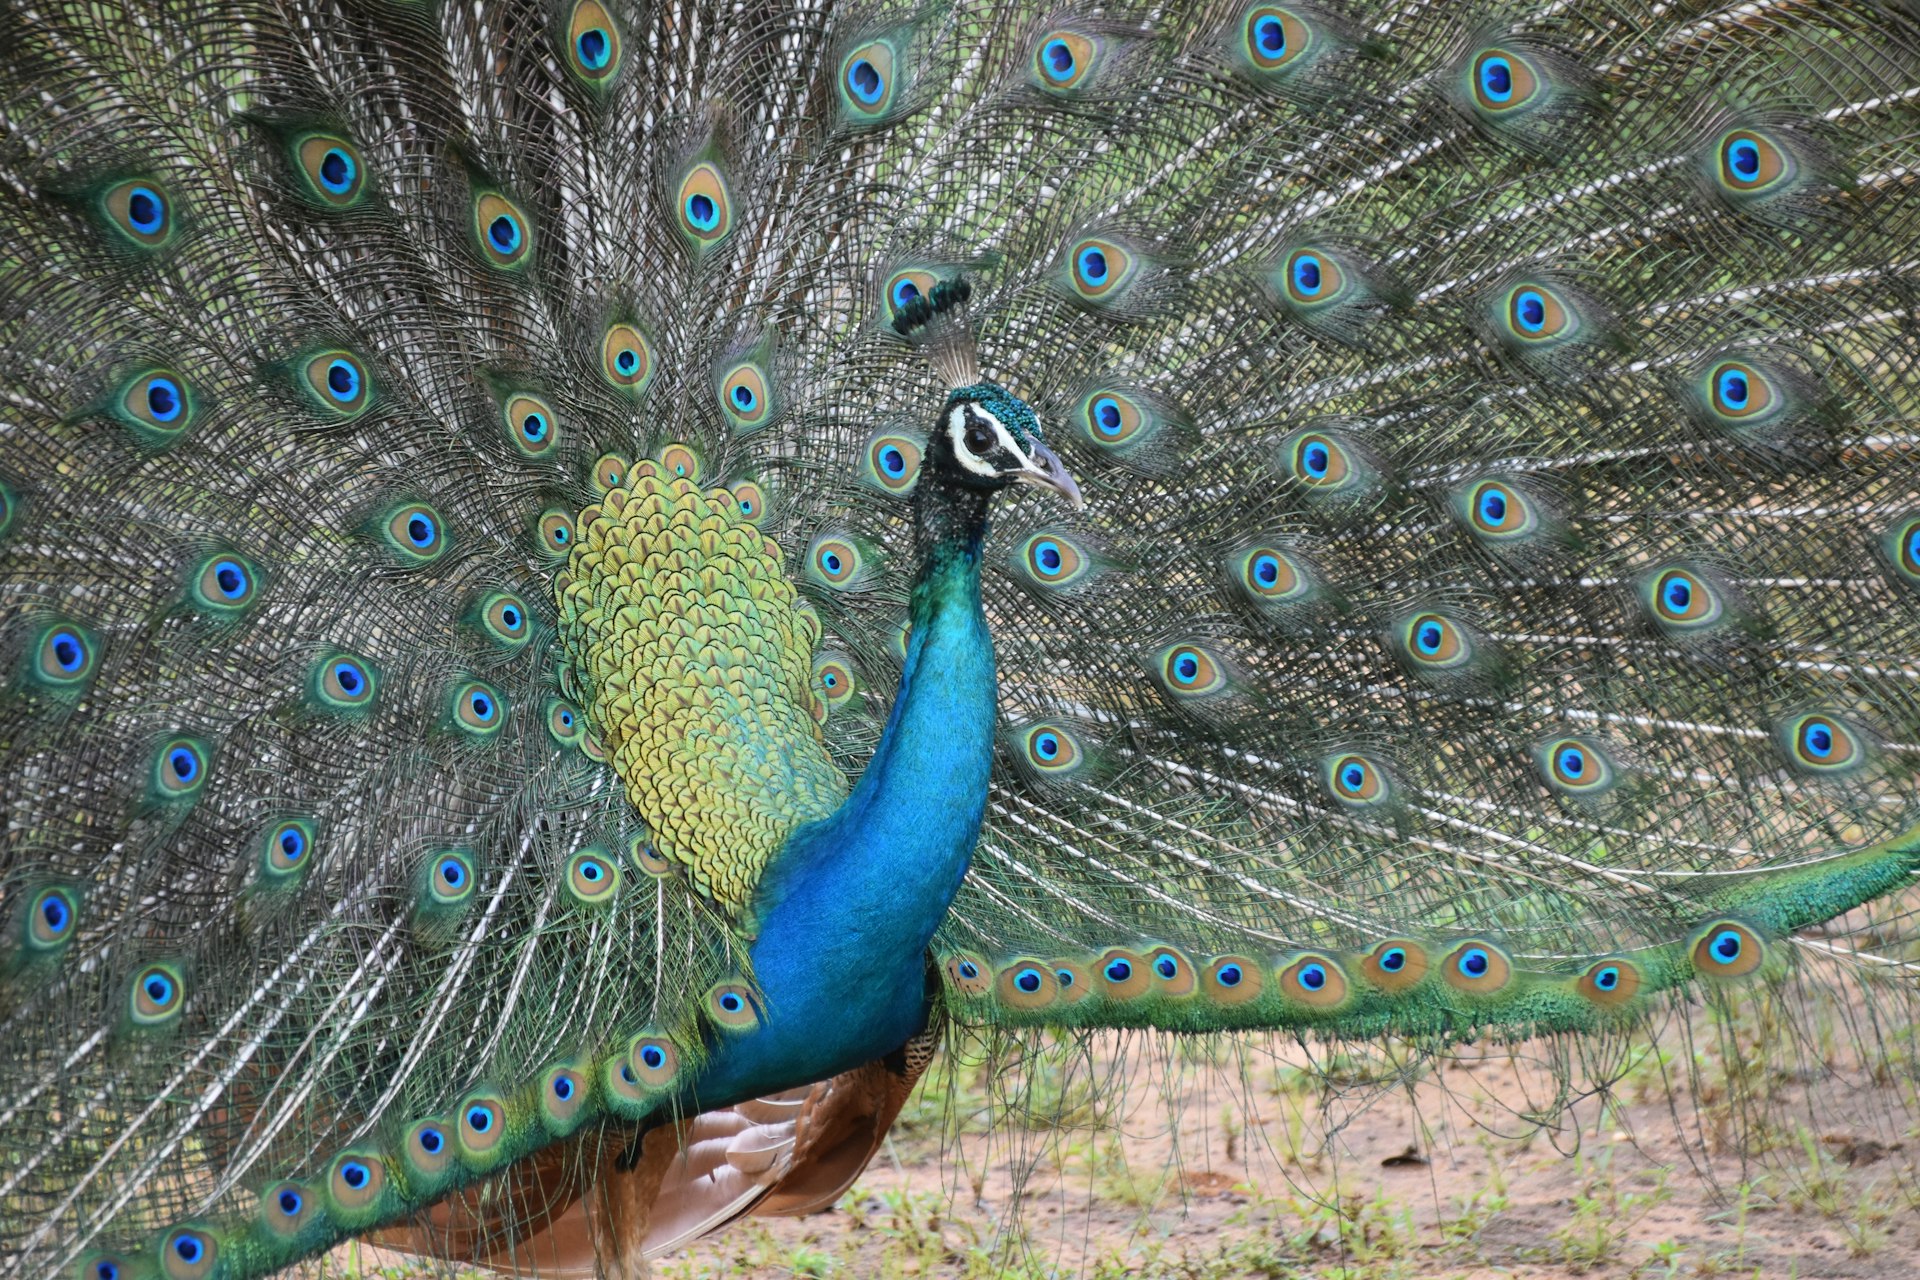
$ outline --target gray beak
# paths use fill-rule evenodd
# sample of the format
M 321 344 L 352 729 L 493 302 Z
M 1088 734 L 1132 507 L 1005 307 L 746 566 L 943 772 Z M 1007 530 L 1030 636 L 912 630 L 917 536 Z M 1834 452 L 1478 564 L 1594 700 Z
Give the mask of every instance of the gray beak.
M 1085 502 L 1079 487 L 1056 455 L 1041 441 L 1034 439 L 1029 442 L 1027 467 L 1013 477 L 1018 483 L 1052 491 L 1066 500 L 1074 511 L 1084 510 Z

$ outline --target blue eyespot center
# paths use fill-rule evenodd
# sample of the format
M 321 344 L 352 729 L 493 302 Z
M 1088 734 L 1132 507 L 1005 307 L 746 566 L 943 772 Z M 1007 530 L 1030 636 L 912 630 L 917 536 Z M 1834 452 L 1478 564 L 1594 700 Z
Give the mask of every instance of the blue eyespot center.
M 1244 976 L 1240 966 L 1233 964 L 1229 964 L 1221 967 L 1216 973 L 1216 979 L 1220 986 L 1231 988 L 1239 985 L 1242 981 Z
M 1036 549 L 1036 557 L 1043 568 L 1051 572 L 1058 572 L 1063 562 L 1061 551 L 1057 544 L 1049 541 L 1040 544 Z
M 1507 512 L 1507 503 L 1505 497 L 1499 491 L 1490 489 L 1483 493 L 1480 504 L 1481 518 L 1487 523 L 1496 525 L 1504 522 Z
M 1280 566 L 1277 558 L 1269 554 L 1264 554 L 1256 557 L 1253 567 L 1255 578 L 1264 585 L 1271 586 L 1278 581 L 1280 574 Z
M 893 289 L 893 304 L 896 310 L 904 308 L 913 301 L 921 297 L 921 292 L 915 283 L 910 279 L 903 278 L 896 282 Z
M 306 848 L 306 839 L 303 833 L 296 827 L 289 826 L 282 831 L 278 843 L 285 858 L 289 861 L 296 861 L 303 856 Z
M 1382 970 L 1391 973 L 1399 972 L 1406 966 L 1408 957 L 1403 948 L 1396 947 L 1388 950 L 1380 957 L 1379 965 Z
M 1074 73 L 1075 60 L 1072 50 L 1064 40 L 1057 38 L 1048 42 L 1042 52 L 1043 65 L 1049 77 L 1057 82 L 1064 82 L 1070 79 Z
M 484 1106 L 476 1105 L 469 1108 L 466 1114 L 467 1125 L 476 1133 L 485 1133 L 491 1130 L 493 1123 L 493 1116 L 491 1110 Z
M 1116 983 L 1128 981 L 1132 974 L 1131 964 L 1123 958 L 1116 958 L 1109 962 L 1105 970 L 1105 974 L 1108 980 Z
M 1310 476 L 1317 479 L 1324 478 L 1328 472 L 1330 465 L 1330 454 L 1328 448 L 1323 444 L 1316 442 L 1311 444 L 1303 451 L 1302 458 L 1303 466 Z
M 1053 734 L 1042 734 L 1036 740 L 1035 745 L 1036 753 L 1045 760 L 1051 760 L 1057 757 L 1060 749 L 1058 740 Z
M 290 1217 L 297 1216 L 300 1212 L 303 1204 L 302 1197 L 295 1191 L 289 1188 L 281 1190 L 277 1198 L 278 1207 L 283 1214 Z
M 180 415 L 181 401 L 178 386 L 168 378 L 156 377 L 150 381 L 147 391 L 147 401 L 149 412 L 155 420 L 163 423 L 170 422 Z
M 1197 659 L 1191 655 L 1183 655 L 1175 664 L 1176 677 L 1183 683 L 1190 683 L 1197 678 L 1199 671 L 1199 665 Z
M 1584 772 L 1586 763 L 1584 751 L 1576 747 L 1562 748 L 1558 758 L 1558 766 L 1561 773 L 1569 777 L 1578 777 Z
M 182 1234 L 174 1239 L 174 1252 L 184 1263 L 195 1264 L 200 1260 L 204 1252 L 204 1247 L 196 1236 Z
M 1748 378 L 1739 370 L 1728 370 L 1720 375 L 1718 387 L 1721 400 L 1727 406 L 1736 410 L 1746 407 L 1750 393 Z
M 57 895 L 48 895 L 41 904 L 41 915 L 48 932 L 56 935 L 64 932 L 71 921 L 72 913 L 64 899 Z
M 600 28 L 593 28 L 579 34 L 576 41 L 576 48 L 581 64 L 589 70 L 596 71 L 604 69 L 610 58 L 610 44 L 606 31 Z
M 433 1127 L 426 1127 L 420 1131 L 418 1140 L 422 1150 L 431 1155 L 438 1154 L 444 1145 L 444 1137 L 438 1129 Z
M 1124 419 L 1118 404 L 1115 400 L 1109 397 L 1103 397 L 1095 402 L 1093 411 L 1096 427 L 1104 436 L 1115 437 L 1119 436 L 1124 426 Z
M 1743 943 L 1739 933 L 1731 928 L 1719 932 L 1712 941 L 1710 949 L 1714 957 L 1721 963 L 1730 963 L 1739 958 L 1743 948 Z
M 1416 644 L 1421 652 L 1430 656 L 1437 653 L 1442 646 L 1443 634 L 1441 627 L 1436 622 L 1428 622 L 1421 625 L 1416 631 Z
M 169 753 L 168 764 L 174 778 L 181 784 L 190 783 L 199 775 L 200 763 L 195 752 L 185 747 L 176 747 Z
M 119 1280 L 120 1270 L 116 1264 L 108 1261 L 103 1261 L 98 1264 L 95 1269 L 96 1280 Z
M 1263 15 L 1254 23 L 1254 39 L 1262 53 L 1271 58 L 1276 58 L 1286 50 L 1286 43 L 1284 25 L 1279 19 L 1271 15 Z
M 337 195 L 345 194 L 351 187 L 355 174 L 355 166 L 350 156 L 338 148 L 331 148 L 324 154 L 319 166 L 319 180 L 322 186 L 331 193 Z
M 979 969 L 972 961 L 964 960 L 957 966 L 958 974 L 964 979 L 969 981 L 978 977 Z
M 727 992 L 720 997 L 719 1004 L 722 1009 L 729 1013 L 739 1012 L 743 1005 L 743 1001 L 737 993 Z
M 1022 970 L 1015 976 L 1014 985 L 1021 991 L 1030 994 L 1038 991 L 1042 984 L 1042 976 L 1036 969 L 1027 968 Z
M 1612 991 L 1618 987 L 1620 980 L 1620 974 L 1617 968 L 1610 966 L 1603 969 L 1595 975 L 1594 983 L 1597 988 L 1604 991 Z
M 1325 987 L 1327 980 L 1327 973 L 1323 966 L 1316 963 L 1304 966 L 1297 975 L 1301 986 L 1312 991 L 1317 991 Z
M 1521 327 L 1529 332 L 1537 332 L 1544 328 L 1546 317 L 1546 306 L 1544 298 L 1540 293 L 1530 290 L 1520 295 L 1516 303 L 1516 311 Z
M 1803 741 L 1809 753 L 1821 758 L 1829 756 L 1834 748 L 1834 738 L 1832 730 L 1826 725 L 1818 723 L 1809 723 L 1803 733 Z
M 456 859 L 449 858 L 442 860 L 437 870 L 440 878 L 447 887 L 458 890 L 465 882 L 467 873 L 464 865 Z
M 127 206 L 129 221 L 135 231 L 143 235 L 153 235 L 161 229 L 164 219 L 163 204 L 156 192 L 146 187 L 136 187 L 129 195 Z
M 752 389 L 744 384 L 738 384 L 731 390 L 731 397 L 735 405 L 743 411 L 751 411 L 756 402 L 756 397 Z
M 78 637 L 71 632 L 62 631 L 55 634 L 50 641 L 50 647 L 56 662 L 64 674 L 73 674 L 79 670 L 85 660 L 85 649 Z
M 471 695 L 470 704 L 472 712 L 476 718 L 484 721 L 493 719 L 495 705 L 492 699 L 484 693 L 477 692 Z
M 435 541 L 436 533 L 434 522 L 424 514 L 416 513 L 409 518 L 407 525 L 408 538 L 416 548 L 426 548 Z
M 1485 60 L 1482 64 L 1480 73 L 1481 87 L 1486 97 L 1497 103 L 1504 103 L 1511 98 L 1513 89 L 1512 67 L 1506 59 L 1496 57 Z
M 884 92 L 884 80 L 868 58 L 859 58 L 849 66 L 847 77 L 849 89 L 859 101 L 866 105 L 871 106 L 879 102 Z
M 1684 612 L 1691 603 L 1692 592 L 1686 581 L 1676 577 L 1667 582 L 1664 592 L 1664 598 L 1668 608 L 1676 612 Z
M 341 359 L 335 359 L 329 363 L 326 379 L 329 391 L 337 399 L 343 401 L 351 400 L 357 395 L 360 385 L 360 376 L 358 370 L 348 361 Z
M 841 557 L 836 552 L 828 551 L 822 556 L 822 565 L 829 574 L 837 575 L 842 571 L 843 565 Z
M 1073 972 L 1063 968 L 1055 971 L 1056 980 L 1062 988 L 1072 987 L 1075 980 Z
M 1302 254 L 1295 262 L 1293 270 L 1293 280 L 1295 287 L 1299 292 L 1310 296 L 1319 293 L 1322 283 L 1322 273 L 1318 259 L 1309 254 Z
M 357 1190 L 362 1188 L 370 1181 L 371 1173 L 367 1166 L 357 1161 L 349 1161 L 341 1167 L 341 1179 L 348 1187 Z
M 162 975 L 152 974 L 147 977 L 143 985 L 144 991 L 149 1001 L 155 1005 L 165 1005 L 170 1002 L 174 989 L 172 982 Z
M 651 1070 L 657 1070 L 665 1064 L 665 1054 L 657 1045 L 646 1045 L 640 1054 L 643 1064 Z
M 544 416 L 538 413 L 529 413 L 522 420 L 522 433 L 529 442 L 537 443 L 544 439 L 547 433 L 547 424 Z
M 495 249 L 502 253 L 509 253 L 518 248 L 522 237 L 516 220 L 503 214 L 495 217 L 489 226 L 488 236 Z
M 638 358 L 635 352 L 629 349 L 620 351 L 615 360 L 615 365 L 622 374 L 630 374 L 635 370 L 638 364 Z
M 1097 248 L 1089 247 L 1082 250 L 1078 257 L 1078 266 L 1081 276 L 1089 285 L 1096 286 L 1106 283 L 1109 272 L 1109 265 L 1105 253 Z
M 1459 965 L 1461 972 L 1470 977 L 1477 978 L 1486 975 L 1492 966 L 1488 953 L 1478 947 L 1469 950 L 1460 958 Z
M 700 231 L 710 231 L 717 227 L 719 219 L 718 208 L 713 198 L 704 193 L 695 193 L 689 197 L 686 203 L 686 212 L 688 220 Z
M 335 679 L 342 691 L 350 696 L 358 694 L 365 685 L 364 677 L 356 665 L 348 662 L 341 662 L 334 667 Z
M 234 561 L 221 561 L 216 564 L 214 571 L 215 583 L 222 595 L 228 599 L 235 599 L 243 595 L 247 589 L 247 579 L 244 569 Z
M 1744 179 L 1751 180 L 1758 175 L 1760 168 L 1760 156 L 1758 148 L 1752 141 L 1738 140 L 1729 149 L 1729 161 L 1734 172 Z
M 898 447 L 888 446 L 881 451 L 880 458 L 881 467 L 887 474 L 896 478 L 904 476 L 906 469 L 906 459 Z
M 1172 979 L 1178 974 L 1178 964 L 1172 957 L 1163 955 L 1156 960 L 1154 966 L 1155 971 L 1164 979 Z
M 1342 769 L 1340 777 L 1343 785 L 1347 790 L 1357 792 L 1362 789 L 1366 780 L 1365 768 L 1356 763 L 1350 763 Z

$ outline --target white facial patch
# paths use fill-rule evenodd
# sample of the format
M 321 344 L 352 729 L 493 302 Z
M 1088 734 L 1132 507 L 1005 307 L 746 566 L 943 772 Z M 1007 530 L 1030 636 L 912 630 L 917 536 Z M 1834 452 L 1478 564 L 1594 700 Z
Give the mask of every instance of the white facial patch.
M 977 404 L 961 404 L 955 406 L 949 416 L 948 431 L 955 458 L 963 468 L 978 476 L 991 478 L 1001 475 L 1002 469 L 994 465 L 992 459 L 1001 449 L 1024 462 L 1025 454 L 1014 441 L 1008 430 L 997 417 Z M 994 446 L 984 455 L 976 454 L 965 441 L 971 428 L 985 425 L 995 435 Z

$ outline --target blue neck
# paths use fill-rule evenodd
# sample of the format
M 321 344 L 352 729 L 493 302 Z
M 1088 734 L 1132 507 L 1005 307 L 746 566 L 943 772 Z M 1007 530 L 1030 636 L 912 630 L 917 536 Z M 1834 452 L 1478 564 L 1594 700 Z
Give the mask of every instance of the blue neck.
M 905 668 L 888 724 L 865 773 L 834 815 L 796 831 L 764 877 L 753 907 L 758 930 L 749 952 L 766 1007 L 760 1028 L 720 1045 L 697 1086 L 699 1106 L 707 1107 L 829 1076 L 889 1053 L 920 1029 L 926 1016 L 926 949 L 966 873 L 983 817 L 991 766 L 997 692 L 992 646 L 980 603 L 980 547 L 985 515 L 985 495 L 953 494 L 931 518 L 922 497 L 920 572 L 913 591 Z

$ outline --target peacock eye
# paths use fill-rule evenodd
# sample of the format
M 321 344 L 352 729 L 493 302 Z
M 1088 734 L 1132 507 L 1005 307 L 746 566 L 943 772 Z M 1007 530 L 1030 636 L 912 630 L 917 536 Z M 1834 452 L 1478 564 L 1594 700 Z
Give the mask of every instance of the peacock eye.
M 969 426 L 965 434 L 964 442 L 968 450 L 976 456 L 983 457 L 990 451 L 994 443 L 994 435 L 985 425 L 977 423 Z

